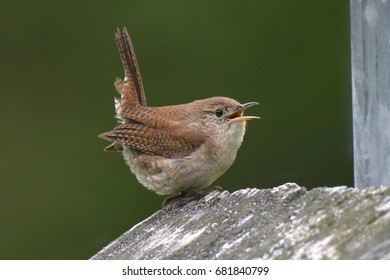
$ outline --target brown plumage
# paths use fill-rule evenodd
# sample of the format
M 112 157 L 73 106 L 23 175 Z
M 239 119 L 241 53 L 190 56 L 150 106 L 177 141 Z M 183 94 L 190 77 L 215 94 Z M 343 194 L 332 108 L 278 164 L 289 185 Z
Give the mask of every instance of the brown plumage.
M 113 143 L 104 149 L 110 151 L 122 151 L 126 162 L 141 184 L 159 194 L 175 194 L 193 189 L 203 188 L 208 186 L 228 169 L 234 161 L 238 149 L 242 142 L 245 131 L 246 120 L 250 120 L 258 117 L 242 116 L 244 110 L 258 103 L 254 102 L 243 104 L 226 97 L 214 97 L 195 101 L 186 104 L 158 107 L 147 107 L 142 80 L 131 39 L 125 27 L 122 31 L 118 30 L 115 36 L 125 73 L 125 80 L 116 78 L 115 85 L 121 99 L 115 99 L 116 116 L 121 124 L 109 131 L 98 136 Z
M 161 156 L 171 158 L 188 155 L 199 147 L 205 140 L 205 136 L 199 131 L 187 128 L 187 127 L 174 118 L 164 118 L 164 114 L 168 107 L 174 106 L 168 106 L 166 107 L 145 107 L 131 108 L 123 116 L 127 122 L 117 126 L 112 131 L 101 134 L 100 137 L 118 144 L 129 147 L 139 152 L 147 154 Z
M 146 106 L 146 99 L 143 86 L 141 75 L 132 42 L 126 28 L 122 28 L 122 32 L 118 29 L 115 37 L 120 54 L 125 73 L 125 82 L 118 78 L 115 84 L 118 91 L 122 96 L 121 100 L 124 104 L 121 106 L 126 108 L 126 105 L 133 106 Z
M 170 118 L 164 118 L 165 111 L 177 110 L 174 108 L 165 109 L 172 106 L 151 108 L 146 106 L 146 100 L 141 75 L 132 42 L 126 28 L 123 28 L 121 32 L 118 28 L 115 37 L 124 69 L 125 75 L 125 80 L 117 78 L 115 82 L 115 86 L 121 97 L 116 103 L 117 118 L 123 123 L 111 131 L 98 135 L 103 139 L 114 142 L 105 148 L 106 151 L 119 151 L 123 150 L 123 146 L 127 146 L 137 151 L 148 154 L 169 157 L 184 156 L 189 154 L 196 149 L 204 142 L 204 138 L 203 134 L 187 128 L 179 122 L 184 116 L 175 116 L 177 120 Z

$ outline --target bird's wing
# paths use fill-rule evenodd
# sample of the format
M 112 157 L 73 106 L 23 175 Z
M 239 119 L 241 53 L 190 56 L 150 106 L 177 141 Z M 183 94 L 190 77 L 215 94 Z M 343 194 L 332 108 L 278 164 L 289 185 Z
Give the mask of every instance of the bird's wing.
M 147 154 L 156 155 L 171 158 L 188 156 L 194 151 L 198 149 L 206 139 L 204 135 L 195 130 L 189 129 L 180 124 L 172 125 L 169 130 L 148 126 L 142 123 L 126 123 L 116 127 L 111 131 L 99 135 L 100 138 L 105 139 Z

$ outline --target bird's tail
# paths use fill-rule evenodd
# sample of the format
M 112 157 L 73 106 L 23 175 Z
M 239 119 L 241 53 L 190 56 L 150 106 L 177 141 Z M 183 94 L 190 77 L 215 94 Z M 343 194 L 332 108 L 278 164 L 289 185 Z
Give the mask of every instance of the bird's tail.
M 126 112 L 133 107 L 142 106 L 146 106 L 146 99 L 143 86 L 141 75 L 139 69 L 137 60 L 132 43 L 131 39 L 128 33 L 126 27 L 121 30 L 118 28 L 115 37 L 119 50 L 121 58 L 125 73 L 125 79 L 123 80 L 117 78 L 115 82 L 115 86 L 121 97 L 120 99 L 116 100 L 115 105 L 116 112 L 118 118 L 122 119 L 126 117 Z

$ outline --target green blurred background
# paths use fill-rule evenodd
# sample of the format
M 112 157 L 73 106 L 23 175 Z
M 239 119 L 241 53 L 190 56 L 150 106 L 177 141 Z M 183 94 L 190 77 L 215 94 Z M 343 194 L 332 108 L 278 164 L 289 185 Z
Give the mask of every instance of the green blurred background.
M 307 187 L 353 185 L 349 22 L 349 1 L 276 0 L 270 1 L 78 1 L 3 1 L 0 5 L 1 55 L 0 78 L 1 100 L 0 107 L 1 143 L 0 194 L 0 259 L 87 259 L 109 242 L 159 209 L 164 198 L 148 191 L 137 183 L 119 153 L 103 153 L 103 149 L 108 143 L 96 137 L 100 133 L 109 130 L 115 125 L 113 99 L 116 94 L 113 85 L 114 78 L 124 76 L 114 38 L 115 28 L 126 26 L 131 34 L 139 61 L 149 106 L 157 106 L 182 103 L 218 95 L 227 96 L 243 102 L 257 101 L 261 104 L 247 111 L 263 118 L 249 123 L 246 137 L 233 167 L 215 183 L 231 191 L 248 187 L 269 188 L 291 181 Z

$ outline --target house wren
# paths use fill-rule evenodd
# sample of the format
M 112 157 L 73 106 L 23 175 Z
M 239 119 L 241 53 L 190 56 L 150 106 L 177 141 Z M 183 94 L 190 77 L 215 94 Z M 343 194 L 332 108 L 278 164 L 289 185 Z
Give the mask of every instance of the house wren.
M 115 99 L 115 106 L 116 116 L 121 124 L 110 131 L 99 135 L 100 138 L 114 142 L 104 149 L 108 151 L 122 151 L 126 162 L 141 184 L 160 195 L 171 195 L 183 193 L 208 187 L 232 165 L 236 157 L 237 151 L 242 143 L 245 132 L 246 121 L 259 118 L 254 116 L 243 116 L 243 112 L 249 107 L 259 103 L 251 102 L 243 104 L 226 97 L 214 97 L 195 101 L 186 104 L 158 107 L 147 107 L 141 76 L 132 43 L 126 28 L 116 33 L 115 37 L 119 50 L 125 73 L 124 80 L 117 78 L 115 82 L 115 86 L 120 95 L 120 99 Z

